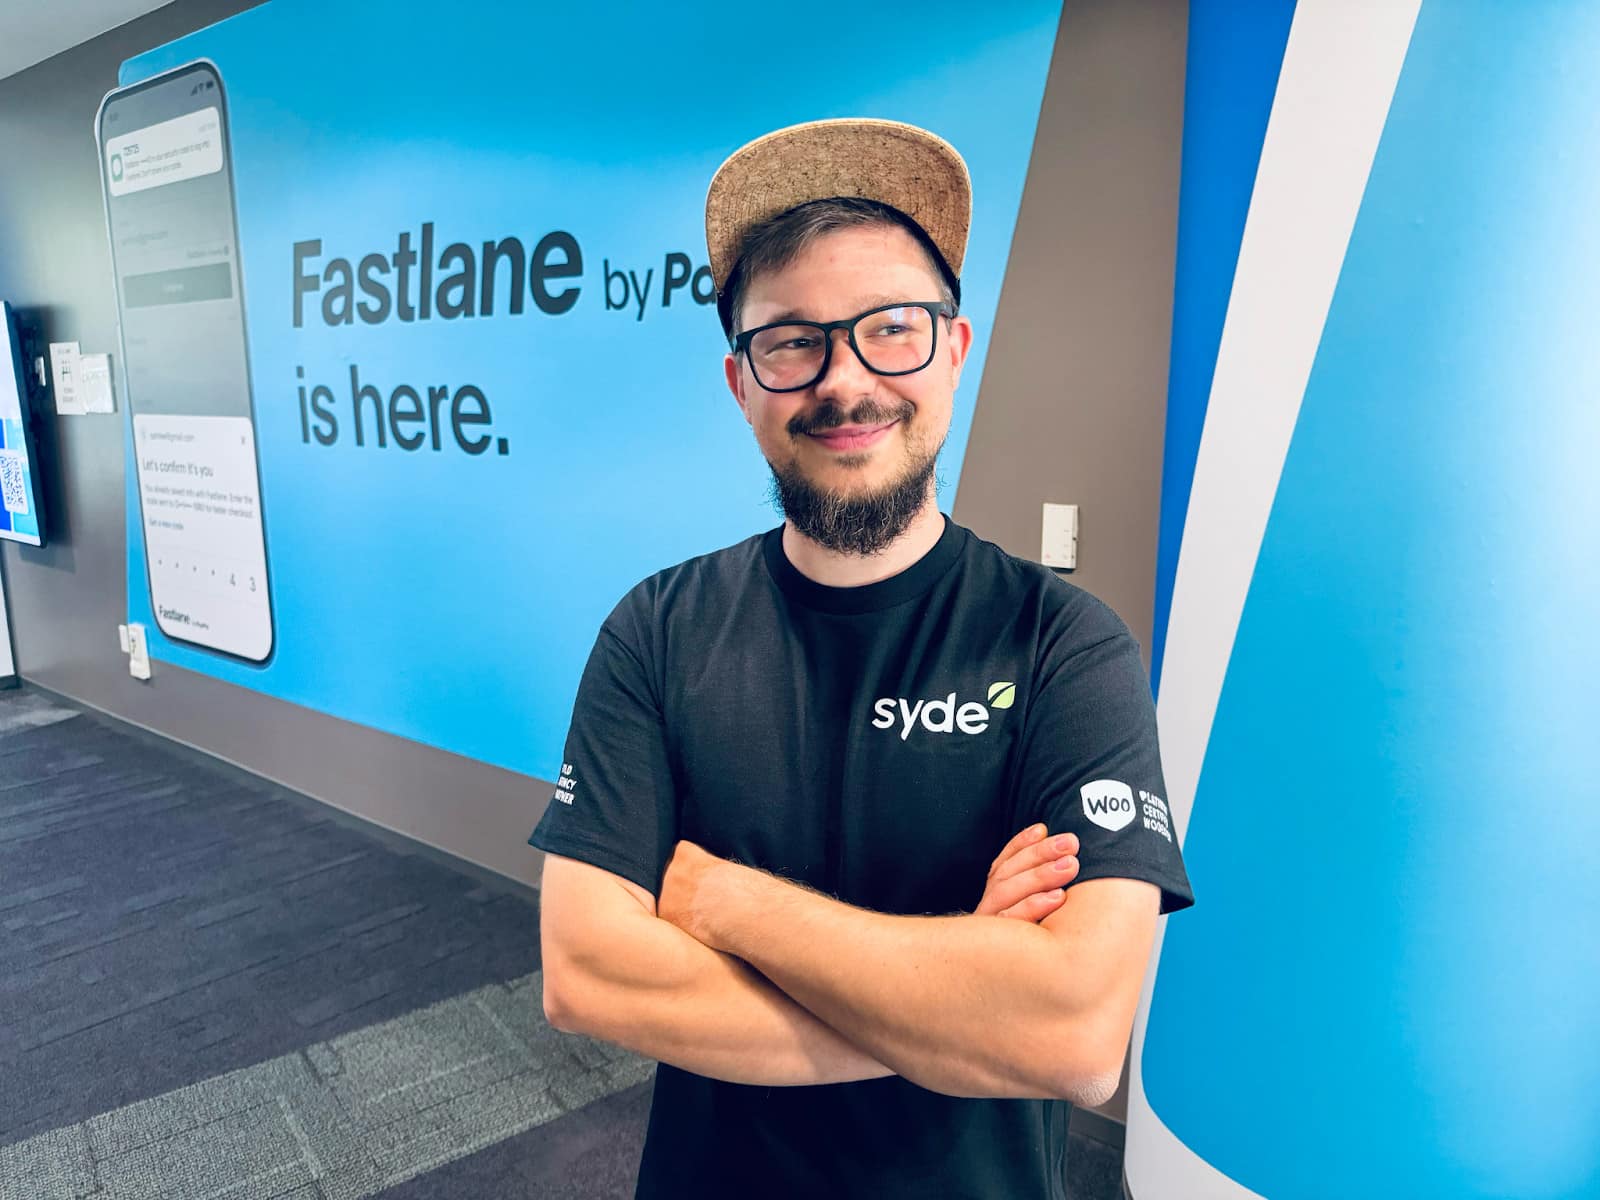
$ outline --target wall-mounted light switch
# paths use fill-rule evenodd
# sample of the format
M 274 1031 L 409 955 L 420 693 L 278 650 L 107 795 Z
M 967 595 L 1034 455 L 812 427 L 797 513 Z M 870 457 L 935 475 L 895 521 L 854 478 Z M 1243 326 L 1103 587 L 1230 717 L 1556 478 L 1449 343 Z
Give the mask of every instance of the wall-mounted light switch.
M 1041 563 L 1047 566 L 1075 570 L 1079 525 L 1078 505 L 1045 503 L 1043 507 L 1043 527 Z

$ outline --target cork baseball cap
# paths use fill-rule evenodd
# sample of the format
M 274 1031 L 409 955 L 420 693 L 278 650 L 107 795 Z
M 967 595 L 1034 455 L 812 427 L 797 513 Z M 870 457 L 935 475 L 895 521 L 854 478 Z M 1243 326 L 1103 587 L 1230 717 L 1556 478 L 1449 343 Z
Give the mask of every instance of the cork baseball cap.
M 837 197 L 855 197 L 884 202 L 915 221 L 944 260 L 953 280 L 959 280 L 971 224 L 972 196 L 970 176 L 963 158 L 948 142 L 925 129 L 898 121 L 869 118 L 836 118 L 795 124 L 766 134 L 735 150 L 714 173 L 706 197 L 706 231 L 710 270 L 720 298 L 736 263 L 745 236 L 752 227 L 807 201 Z

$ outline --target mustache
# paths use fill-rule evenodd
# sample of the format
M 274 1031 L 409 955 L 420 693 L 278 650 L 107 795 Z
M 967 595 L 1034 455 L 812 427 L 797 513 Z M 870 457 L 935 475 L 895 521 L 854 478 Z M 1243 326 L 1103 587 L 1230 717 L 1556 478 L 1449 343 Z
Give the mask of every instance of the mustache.
M 898 420 L 908 420 L 915 414 L 915 407 L 908 401 L 892 406 L 887 406 L 868 400 L 855 407 L 847 415 L 839 406 L 829 403 L 810 413 L 796 414 L 786 425 L 787 431 L 794 437 L 822 432 L 849 424 L 862 425 L 881 425 Z

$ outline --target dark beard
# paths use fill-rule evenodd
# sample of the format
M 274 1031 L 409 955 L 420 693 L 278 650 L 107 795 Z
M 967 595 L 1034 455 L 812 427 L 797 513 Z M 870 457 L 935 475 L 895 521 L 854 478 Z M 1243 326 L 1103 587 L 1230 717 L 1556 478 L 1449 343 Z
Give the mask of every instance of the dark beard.
M 937 460 L 938 448 L 932 455 L 913 463 L 907 472 L 877 492 L 846 496 L 815 486 L 794 462 L 782 469 L 769 465 L 774 473 L 769 498 L 799 533 L 831 551 L 866 556 L 880 553 L 901 535 L 926 503 Z M 830 418 L 826 409 L 822 418 L 799 430 L 791 428 L 791 435 L 802 438 L 806 432 L 836 427 L 846 423 L 842 416 Z M 873 413 L 860 416 L 859 408 L 852 418 L 862 424 L 894 418 Z

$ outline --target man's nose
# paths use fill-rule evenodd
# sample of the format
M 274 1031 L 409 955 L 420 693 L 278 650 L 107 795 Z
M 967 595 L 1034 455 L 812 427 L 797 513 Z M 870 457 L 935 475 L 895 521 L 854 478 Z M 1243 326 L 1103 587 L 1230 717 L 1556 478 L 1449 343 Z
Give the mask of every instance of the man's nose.
M 832 343 L 826 372 L 813 386 L 819 398 L 833 398 L 846 395 L 857 396 L 872 394 L 876 386 L 874 374 L 866 368 L 851 346 L 847 329 L 837 329 L 828 332 Z

